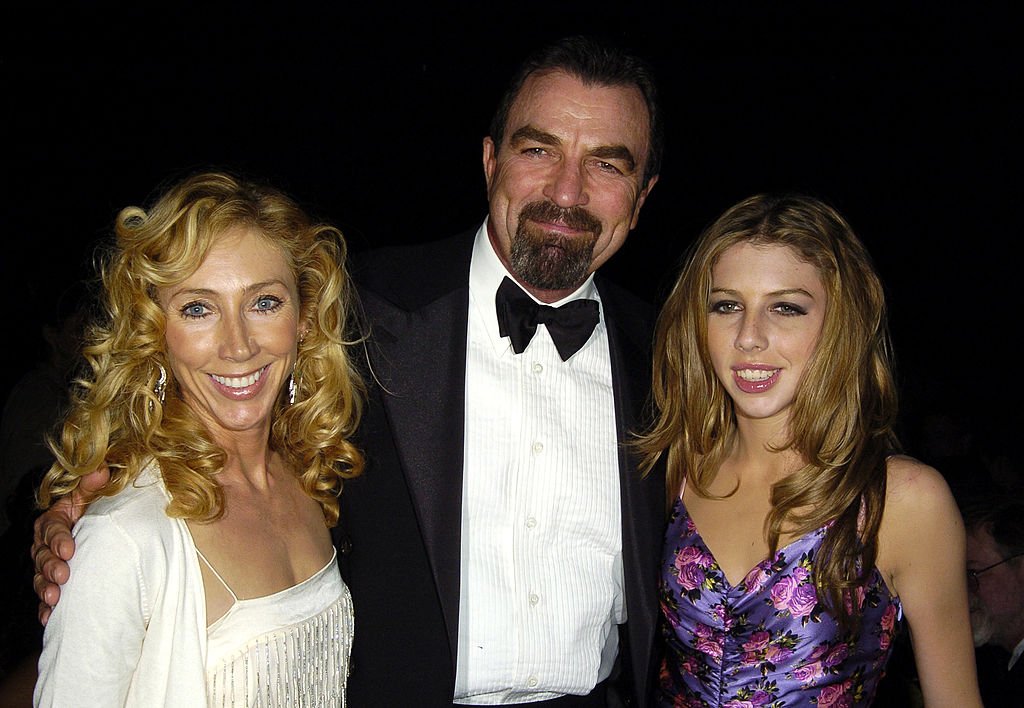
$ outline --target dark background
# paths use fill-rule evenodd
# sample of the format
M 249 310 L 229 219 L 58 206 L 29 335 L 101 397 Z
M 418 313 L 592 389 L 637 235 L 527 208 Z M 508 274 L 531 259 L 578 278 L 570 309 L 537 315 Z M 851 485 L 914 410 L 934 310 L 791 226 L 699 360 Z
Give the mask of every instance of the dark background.
M 441 237 L 478 224 L 486 211 L 480 145 L 502 86 L 521 57 L 538 44 L 569 33 L 597 33 L 648 56 L 660 76 L 668 123 L 667 155 L 660 180 L 625 248 L 604 269 L 657 303 L 686 245 L 725 208 L 750 194 L 768 190 L 800 190 L 824 198 L 839 208 L 867 244 L 887 285 L 903 401 L 902 433 L 910 451 L 946 471 L 966 445 L 978 456 L 1018 460 L 1022 316 L 1018 240 L 1021 70 L 1018 21 L 1008 3 L 722 2 L 618 3 L 613 11 L 573 2 L 432 3 L 405 10 L 383 2 L 373 9 L 340 1 L 322 5 L 189 3 L 9 2 L 0 12 L 0 130 L 2 152 L 0 276 L 5 296 L 0 401 L 46 351 L 41 333 L 79 296 L 75 285 L 91 275 L 91 255 L 124 205 L 147 203 L 160 183 L 199 168 L 225 167 L 276 183 L 344 231 L 352 249 Z M 0 585 L 8 614 L 0 624 L 0 697 L 27 705 L 39 632 L 29 580 L 29 488 L 14 527 L 0 539 L 8 581 Z M 912 676 L 907 652 L 897 650 L 889 675 Z M 980 471 L 970 455 L 956 475 L 971 487 Z M 8 412 L 17 424 L 28 422 L 22 409 Z
M 753 192 L 784 189 L 810 192 L 835 204 L 867 243 L 888 286 L 908 439 L 927 412 L 948 411 L 994 446 L 1012 447 L 1022 324 L 1017 277 L 1020 59 L 1010 5 L 815 3 L 636 3 L 611 11 L 577 3 L 456 3 L 370 9 L 338 2 L 321 6 L 189 5 L 65 3 L 2 11 L 0 58 L 4 181 L 2 278 L 7 295 L 7 342 L 0 397 L 42 352 L 41 326 L 55 318 L 65 289 L 91 273 L 90 256 L 121 206 L 146 202 L 161 181 L 201 167 L 226 166 L 275 183 L 342 228 L 353 248 L 439 237 L 478 223 L 486 211 L 480 145 L 499 92 L 516 63 L 536 44 L 570 32 L 598 33 L 649 56 L 659 74 L 668 120 L 668 146 L 662 177 L 628 243 L 607 268 L 612 275 L 656 302 L 687 243 L 726 207 Z

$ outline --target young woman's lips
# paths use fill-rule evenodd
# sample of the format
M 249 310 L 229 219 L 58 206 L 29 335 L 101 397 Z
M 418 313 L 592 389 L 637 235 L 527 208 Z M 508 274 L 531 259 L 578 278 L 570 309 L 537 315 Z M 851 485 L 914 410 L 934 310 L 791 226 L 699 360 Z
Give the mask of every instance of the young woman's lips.
M 225 376 L 214 374 L 208 374 L 216 390 L 228 397 L 237 400 L 244 400 L 254 397 L 261 391 L 267 380 L 265 375 L 269 365 L 250 373 L 238 376 Z
M 740 365 L 733 368 L 733 374 L 736 385 L 742 392 L 754 394 L 766 391 L 776 384 L 779 379 L 781 369 L 762 365 Z

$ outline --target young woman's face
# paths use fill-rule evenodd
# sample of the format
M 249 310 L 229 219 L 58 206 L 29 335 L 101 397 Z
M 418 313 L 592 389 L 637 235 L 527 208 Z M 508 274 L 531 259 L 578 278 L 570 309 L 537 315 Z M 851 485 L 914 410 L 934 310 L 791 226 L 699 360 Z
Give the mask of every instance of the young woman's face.
M 815 349 L 823 325 L 827 304 L 825 287 L 816 267 L 800 259 L 794 250 L 786 246 L 756 246 L 742 242 L 727 249 L 713 268 L 708 320 L 708 344 L 715 373 L 734 402 L 737 417 L 753 419 L 787 418 L 802 375 Z
M 166 314 L 166 346 L 171 369 L 187 404 L 197 412 L 216 439 L 253 431 L 268 434 L 273 407 L 295 364 L 300 321 L 300 304 L 295 278 L 282 252 L 255 231 L 237 227 L 221 235 L 198 270 L 179 285 L 159 289 L 159 297 Z

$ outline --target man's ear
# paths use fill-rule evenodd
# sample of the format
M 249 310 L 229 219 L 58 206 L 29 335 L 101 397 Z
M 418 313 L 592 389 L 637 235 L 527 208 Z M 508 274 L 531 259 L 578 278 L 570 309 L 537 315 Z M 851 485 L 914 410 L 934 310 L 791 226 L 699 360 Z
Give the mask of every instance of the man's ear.
M 641 208 L 645 202 L 650 192 L 658 181 L 659 175 L 654 175 L 649 179 L 644 187 L 639 194 L 633 212 L 630 226 L 630 230 L 634 229 L 638 223 L 638 219 Z
M 488 136 L 483 139 L 483 152 L 482 157 L 485 180 L 488 191 L 489 191 L 494 173 L 496 169 L 497 153 L 497 148 L 492 138 Z

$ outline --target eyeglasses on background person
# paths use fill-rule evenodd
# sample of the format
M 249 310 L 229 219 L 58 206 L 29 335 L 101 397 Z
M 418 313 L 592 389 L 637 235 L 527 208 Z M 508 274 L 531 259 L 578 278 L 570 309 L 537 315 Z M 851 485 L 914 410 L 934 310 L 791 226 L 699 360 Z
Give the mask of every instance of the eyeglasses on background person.
M 989 566 L 979 569 L 967 569 L 968 587 L 973 592 L 977 592 L 979 588 L 980 582 L 979 575 L 1001 565 L 1024 555 L 1024 553 L 1017 553 Z

